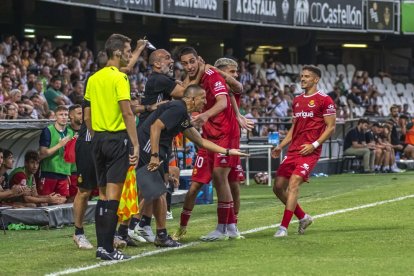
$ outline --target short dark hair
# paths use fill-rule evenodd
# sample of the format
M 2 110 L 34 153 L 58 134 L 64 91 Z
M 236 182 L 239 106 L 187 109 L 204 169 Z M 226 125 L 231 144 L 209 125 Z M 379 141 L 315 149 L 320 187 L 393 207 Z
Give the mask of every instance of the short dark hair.
M 56 107 L 54 111 L 55 113 L 55 114 L 60 111 L 68 111 L 68 108 L 64 105 L 60 105 Z
M 40 161 L 40 157 L 38 152 L 34 150 L 28 150 L 25 154 L 24 161 L 25 159 L 25 162 L 35 161 L 39 162 Z
M 121 34 L 112 34 L 107 40 L 105 43 L 105 50 L 107 55 L 109 59 L 113 57 L 115 51 L 118 50 L 122 52 L 123 52 L 125 44 L 126 43 L 130 43 L 131 41 L 132 40 L 128 37 Z
M 180 60 L 183 55 L 192 54 L 196 57 L 198 57 L 198 54 L 196 50 L 192 47 L 188 46 L 185 46 L 181 48 L 178 52 L 178 57 Z
M 358 121 L 358 125 L 366 123 L 368 124 L 370 122 L 368 120 L 364 118 L 360 118 Z
M 75 105 L 71 105 L 68 110 L 70 112 L 78 108 L 79 108 L 83 107 L 79 104 L 73 104 Z
M 321 70 L 317 67 L 313 65 L 306 65 L 302 67 L 302 71 L 305 70 L 311 71 L 312 72 L 318 76 L 320 79 L 321 77 Z
M 6 159 L 11 156 L 14 154 L 9 150 L 7 149 L 3 149 L 3 158 Z

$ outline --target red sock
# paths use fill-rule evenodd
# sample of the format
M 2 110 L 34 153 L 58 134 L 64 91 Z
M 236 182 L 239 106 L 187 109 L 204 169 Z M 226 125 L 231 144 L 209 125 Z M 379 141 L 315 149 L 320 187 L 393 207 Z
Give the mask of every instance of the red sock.
M 183 209 L 181 213 L 180 222 L 180 226 L 187 226 L 187 225 L 192 213 L 192 210 L 188 210 L 190 209 L 183 208 Z
M 299 204 L 297 204 L 295 209 L 294 212 L 295 216 L 300 220 L 304 218 L 306 214 L 301 208 Z
M 238 222 L 238 214 L 234 213 L 236 214 L 234 214 L 235 220 L 236 225 Z
M 219 201 L 218 204 L 217 208 L 218 224 L 227 224 L 229 216 L 230 206 L 229 202 L 223 202 Z
M 229 212 L 227 224 L 236 224 L 237 222 L 237 221 L 234 211 L 234 204 L 232 200 L 229 204 L 230 208 L 229 207 Z
M 283 218 L 281 224 L 281 226 L 285 227 L 287 229 L 288 227 L 292 217 L 294 213 L 293 211 L 285 209 Z

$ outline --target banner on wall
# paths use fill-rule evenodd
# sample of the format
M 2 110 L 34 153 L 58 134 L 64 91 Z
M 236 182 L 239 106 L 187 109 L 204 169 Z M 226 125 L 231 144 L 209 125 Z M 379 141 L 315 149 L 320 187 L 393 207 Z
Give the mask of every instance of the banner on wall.
M 293 25 L 294 4 L 294 0 L 231 0 L 231 20 L 246 21 L 269 23 L 279 24 L 284 25 Z
M 379 31 L 383 32 L 387 31 L 392 32 L 394 31 L 394 1 L 376 1 L 368 0 L 368 6 L 366 11 L 367 23 L 367 30 L 374 31 Z
M 157 0 L 99 0 L 99 4 L 106 6 L 115 7 L 115 8 L 128 9 L 140 11 L 144 11 L 155 12 L 155 1 Z
M 343 29 L 362 29 L 364 17 L 363 8 L 363 1 L 359 0 L 329 0 L 324 1 L 314 0 L 295 0 L 295 8 L 294 15 L 295 25 L 302 26 L 328 28 Z
M 193 17 L 198 16 L 196 17 L 214 18 L 219 19 L 223 19 L 223 0 L 160 0 L 163 1 L 163 9 L 162 13 L 167 14 L 181 15 L 185 15 Z

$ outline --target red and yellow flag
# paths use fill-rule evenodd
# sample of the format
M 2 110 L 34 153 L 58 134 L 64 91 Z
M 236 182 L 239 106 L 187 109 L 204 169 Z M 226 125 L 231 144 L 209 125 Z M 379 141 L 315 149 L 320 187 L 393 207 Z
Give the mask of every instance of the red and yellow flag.
M 136 181 L 136 174 L 134 166 L 130 166 L 127 173 L 122 192 L 119 207 L 117 213 L 119 222 L 127 220 L 139 211 L 138 204 L 137 188 Z

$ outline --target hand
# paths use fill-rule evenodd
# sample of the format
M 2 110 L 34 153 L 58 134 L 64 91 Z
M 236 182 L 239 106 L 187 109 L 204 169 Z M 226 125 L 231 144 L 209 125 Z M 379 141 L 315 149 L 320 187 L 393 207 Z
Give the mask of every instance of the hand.
M 149 106 L 148 110 L 151 112 L 157 109 L 159 105 L 161 105 L 168 102 L 168 100 L 164 100 L 166 101 L 162 101 Z
M 271 154 L 273 159 L 279 158 L 282 151 L 282 148 L 279 146 L 275 147 L 272 150 Z
M 237 120 L 241 128 L 246 129 L 246 130 L 251 131 L 253 129 L 254 125 L 254 121 L 250 119 L 247 119 L 245 116 L 241 115 L 237 117 Z
M 238 156 L 247 157 L 251 155 L 243 152 L 242 152 L 238 149 L 230 149 L 229 151 L 229 155 L 234 156 Z
M 183 81 L 177 80 L 175 80 L 175 83 L 179 85 L 183 86 Z
M 143 51 L 145 48 L 147 44 L 148 40 L 143 39 L 139 39 L 137 42 L 137 44 L 136 49 L 140 51 Z
M 62 204 L 66 202 L 66 198 L 61 196 L 58 194 L 53 193 L 48 196 L 48 203 L 51 204 Z
M 150 160 L 150 162 L 147 167 L 149 171 L 155 171 L 159 168 L 160 164 L 159 158 L 157 157 L 152 156 Z
M 22 191 L 24 196 L 28 196 L 32 195 L 32 190 L 27 186 L 22 186 Z
M 298 152 L 302 155 L 308 155 L 312 153 L 315 149 L 313 145 L 311 144 L 305 144 L 301 145 L 302 149 Z
M 11 190 L 14 195 L 18 196 L 23 194 L 24 192 L 23 186 L 21 185 L 13 185 L 10 190 Z
M 131 154 L 129 154 L 129 162 L 131 166 L 135 166 L 136 167 L 138 163 L 139 155 L 139 148 L 138 146 L 134 146 L 133 149 L 133 153 Z
M 71 137 L 67 136 L 63 138 L 59 141 L 58 145 L 59 143 L 60 147 L 64 147 L 68 142 L 69 141 L 71 140 Z
M 207 114 L 206 113 L 202 113 L 192 118 L 191 122 L 193 126 L 198 127 L 202 127 L 208 120 L 209 119 Z

